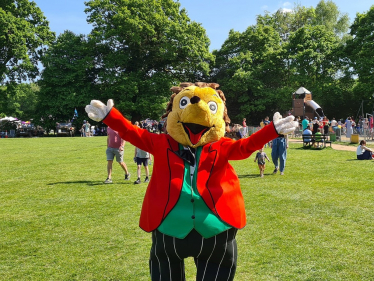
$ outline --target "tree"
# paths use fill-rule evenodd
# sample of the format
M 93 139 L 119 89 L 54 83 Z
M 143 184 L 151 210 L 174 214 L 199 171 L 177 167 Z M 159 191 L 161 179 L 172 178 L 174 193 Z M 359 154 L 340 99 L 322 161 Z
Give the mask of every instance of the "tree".
M 209 52 L 210 41 L 201 25 L 189 20 L 186 10 L 180 8 L 180 4 L 171 0 L 124 0 L 112 1 L 92 0 L 86 2 L 87 8 L 88 20 L 94 27 L 90 36 L 96 43 L 96 48 L 99 54 L 96 58 L 96 65 L 99 69 L 98 78 L 99 85 L 103 94 L 101 99 L 113 98 L 117 107 L 126 115 L 133 120 L 138 120 L 145 117 L 158 118 L 163 112 L 170 95 L 170 87 L 183 80 L 190 81 L 201 80 L 209 71 L 209 61 L 215 59 Z
M 24 120 L 28 120 L 34 118 L 36 110 L 39 88 L 36 84 L 32 83 L 28 84 L 28 83 L 17 84 L 11 81 L 6 87 L 4 86 L 0 92 L 1 97 L 0 98 L 3 101 L 0 108 L 0 112 L 1 112 L 8 116 L 13 116 L 19 119 Z
M 95 95 L 94 56 L 94 47 L 84 35 L 76 35 L 70 31 L 66 31 L 55 40 L 42 58 L 42 62 L 45 67 L 38 83 L 41 88 L 39 95 L 38 112 L 38 119 L 42 119 L 46 128 L 54 128 L 56 122 L 66 121 L 72 119 L 76 107 L 80 118 L 85 118 L 84 108 Z
M 362 14 L 358 13 L 351 27 L 350 35 L 353 37 L 347 41 L 344 53 L 346 57 L 350 72 L 347 74 L 356 78 L 357 82 L 354 88 L 354 94 L 356 102 L 356 107 L 363 100 L 373 108 L 374 104 L 373 95 L 374 97 L 374 50 L 373 46 L 374 36 L 374 6 L 372 6 L 368 12 Z
M 327 1 L 322 0 L 317 4 L 316 8 L 312 7 L 307 7 L 296 4 L 292 11 L 284 11 L 282 8 L 271 15 L 267 13 L 263 16 L 261 15 L 257 16 L 257 24 L 267 25 L 271 25 L 274 29 L 278 31 L 281 37 L 285 41 L 287 41 L 289 35 L 301 28 L 308 25 L 314 26 L 321 25 L 325 26 L 326 30 L 332 32 L 337 36 L 345 41 L 347 36 L 347 32 L 349 28 L 349 16 L 340 12 L 337 6 L 334 2 L 329 0 Z
M 40 57 L 45 51 L 47 46 L 54 38 L 54 33 L 49 30 L 48 22 L 40 9 L 36 6 L 35 2 L 31 2 L 28 0 L 2 0 L 0 3 L 0 84 L 11 81 L 17 81 L 19 82 L 28 78 L 32 79 L 36 78 L 39 73 L 38 64 Z
M 332 31 L 336 35 L 340 37 L 344 37 L 349 29 L 349 19 L 348 14 L 342 14 L 339 10 L 337 6 L 333 1 L 329 0 L 327 1 L 321 0 L 317 5 L 315 11 L 315 16 L 314 20 L 312 24 L 315 25 L 324 25 L 328 31 Z
M 285 68 L 283 60 L 281 56 L 282 49 L 280 35 L 270 26 L 265 26 L 261 24 L 249 27 L 243 33 L 230 31 L 229 37 L 224 43 L 221 49 L 214 52 L 217 60 L 212 72 L 212 77 L 220 84 L 227 98 L 227 106 L 229 115 L 233 122 L 239 122 L 244 116 L 250 120 L 258 122 L 265 116 L 266 112 L 273 112 L 277 110 L 284 111 L 290 109 L 291 105 L 291 99 L 283 96 L 288 93 L 284 89 Z

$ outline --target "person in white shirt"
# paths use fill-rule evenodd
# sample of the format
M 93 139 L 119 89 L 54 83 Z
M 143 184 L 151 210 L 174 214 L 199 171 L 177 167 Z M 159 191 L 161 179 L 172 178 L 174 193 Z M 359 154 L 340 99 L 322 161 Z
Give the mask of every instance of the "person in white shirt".
M 373 150 L 367 147 L 366 146 L 366 142 L 365 140 L 361 140 L 360 143 L 359 147 L 358 145 L 356 152 L 358 161 L 359 160 L 372 160 L 373 158 Z

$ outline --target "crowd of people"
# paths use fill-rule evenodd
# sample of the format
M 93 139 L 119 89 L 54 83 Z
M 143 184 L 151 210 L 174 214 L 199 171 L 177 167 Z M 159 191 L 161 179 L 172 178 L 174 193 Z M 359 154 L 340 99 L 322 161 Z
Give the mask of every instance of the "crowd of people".
M 313 135 L 320 129 L 320 132 L 326 135 L 330 132 L 336 132 L 337 128 L 341 130 L 341 134 L 346 135 L 347 138 L 351 138 L 352 134 L 364 135 L 374 140 L 373 117 L 365 118 L 361 116 L 359 117 L 357 123 L 353 117 L 347 117 L 346 120 L 336 120 L 335 117 L 330 120 L 325 116 L 320 118 L 314 117 L 311 121 L 306 115 L 301 123 L 303 133 L 307 128 L 312 131 Z
M 373 139 L 373 118 L 359 118 L 359 122 L 355 123 L 353 117 L 349 117 L 344 121 L 333 118 L 330 120 L 325 116 L 321 118 L 314 117 L 310 120 L 306 115 L 302 121 L 299 116 L 294 119 L 299 122 L 301 131 L 304 136 L 304 141 L 308 141 L 306 135 L 310 136 L 310 141 L 314 135 L 314 140 L 318 140 L 322 135 L 326 135 L 330 132 L 334 132 L 339 128 L 349 137 L 352 133 L 365 134 L 369 134 Z M 112 165 L 114 157 L 125 172 L 125 180 L 130 180 L 130 174 L 126 165 L 123 160 L 123 156 L 125 141 L 120 140 L 119 134 L 108 127 L 107 132 L 108 139 L 107 144 L 107 163 L 108 176 L 104 183 L 112 183 L 111 175 L 112 173 Z M 273 174 L 277 174 L 284 175 L 287 157 L 288 141 L 288 135 L 279 135 L 276 139 L 265 145 L 271 148 L 271 156 L 274 167 Z M 143 166 L 145 171 L 145 177 L 144 182 L 148 182 L 150 175 L 148 166 L 151 165 L 152 155 L 135 147 L 134 161 L 137 165 L 137 178 L 133 184 L 141 184 L 141 166 Z M 227 129 L 226 136 L 236 139 L 246 138 L 249 134 L 246 122 L 246 118 L 243 118 L 242 124 L 231 124 Z M 139 127 L 155 133 L 166 133 L 164 119 L 158 122 L 153 120 L 146 119 L 146 120 L 134 123 Z M 366 146 L 366 142 L 362 140 L 357 148 L 357 159 L 362 160 L 373 159 L 374 155 L 374 151 Z M 257 162 L 260 172 L 260 177 L 264 177 L 265 166 L 265 162 L 270 160 L 262 148 L 256 155 L 254 162 Z M 92 127 L 86 120 L 81 129 L 82 136 L 90 136 L 95 135 L 95 127 L 93 132 Z M 260 129 L 271 123 L 267 115 L 260 123 Z M 98 130 L 104 130 L 106 134 L 105 127 Z

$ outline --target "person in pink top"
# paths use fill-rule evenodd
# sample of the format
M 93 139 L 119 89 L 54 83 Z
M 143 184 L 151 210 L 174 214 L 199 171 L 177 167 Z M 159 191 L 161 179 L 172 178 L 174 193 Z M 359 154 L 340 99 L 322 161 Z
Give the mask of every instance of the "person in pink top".
M 123 160 L 124 150 L 125 141 L 120 137 L 117 131 L 115 131 L 109 127 L 107 129 L 107 147 L 106 151 L 107 159 L 107 170 L 108 174 L 107 179 L 103 182 L 106 183 L 112 183 L 112 166 L 115 155 L 117 161 L 125 172 L 125 180 L 129 180 L 130 176 L 127 166 Z

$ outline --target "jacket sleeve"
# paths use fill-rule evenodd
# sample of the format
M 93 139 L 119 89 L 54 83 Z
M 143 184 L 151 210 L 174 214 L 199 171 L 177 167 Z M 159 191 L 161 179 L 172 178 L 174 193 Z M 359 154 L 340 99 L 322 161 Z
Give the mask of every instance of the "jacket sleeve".
M 263 128 L 258 131 L 247 138 L 244 138 L 236 141 L 224 142 L 222 145 L 221 149 L 223 149 L 229 160 L 240 160 L 248 158 L 252 153 L 262 148 L 265 144 L 274 139 L 278 137 L 278 134 L 275 129 L 273 122 L 270 123 Z
M 150 134 L 147 130 L 139 128 L 139 127 L 134 125 L 121 114 L 117 109 L 113 107 L 106 117 L 104 118 L 103 123 L 104 123 L 114 130 L 117 131 L 122 139 L 129 142 L 140 149 L 148 152 L 153 154 L 154 144 L 153 138 L 157 136 L 157 134 Z

